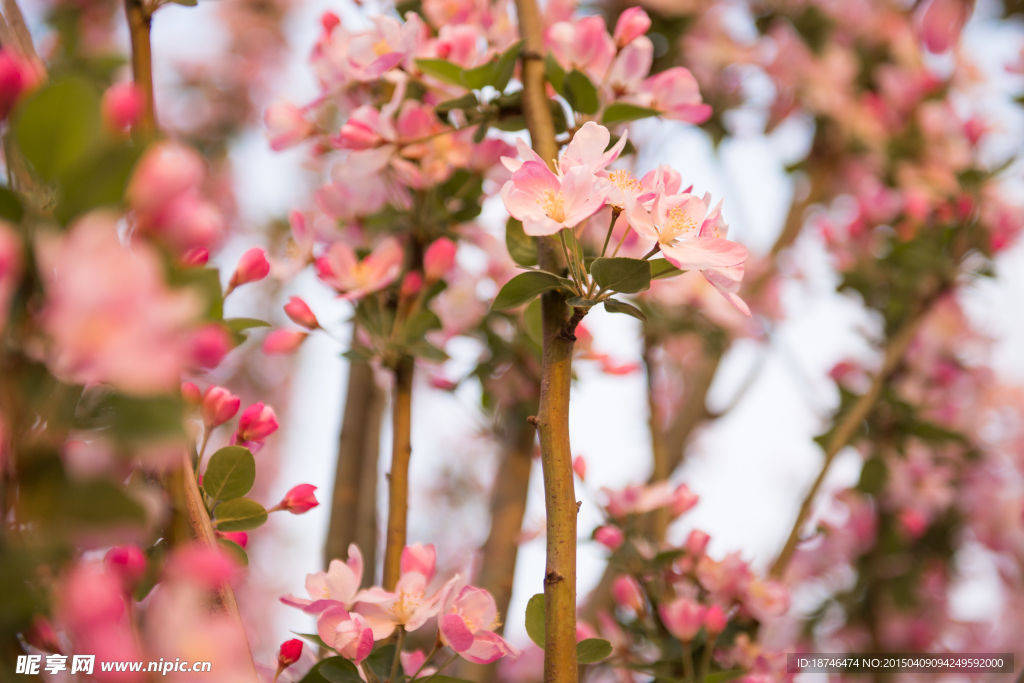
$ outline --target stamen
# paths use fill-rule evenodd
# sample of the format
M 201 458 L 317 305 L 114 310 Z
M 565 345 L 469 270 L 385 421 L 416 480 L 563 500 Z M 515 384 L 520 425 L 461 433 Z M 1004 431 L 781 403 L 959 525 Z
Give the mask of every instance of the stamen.
M 564 200 L 561 191 L 545 190 L 542 200 L 538 200 L 538 204 L 542 207 L 547 215 L 553 220 L 561 224 L 565 219 L 565 211 Z

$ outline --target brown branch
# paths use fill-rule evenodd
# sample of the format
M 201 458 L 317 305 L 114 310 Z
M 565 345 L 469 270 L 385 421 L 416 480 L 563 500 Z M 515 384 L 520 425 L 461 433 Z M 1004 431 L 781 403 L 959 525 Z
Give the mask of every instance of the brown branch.
M 413 379 L 415 362 L 411 356 L 403 356 L 394 367 L 394 388 L 392 406 L 392 458 L 389 478 L 389 509 L 383 570 L 383 585 L 386 590 L 393 591 L 399 579 L 401 554 L 406 544 L 408 505 L 408 474 L 411 455 L 411 418 Z
M 151 27 L 151 15 L 144 6 L 142 0 L 125 0 L 125 9 L 129 26 L 132 55 L 133 78 L 136 86 L 143 94 L 143 109 L 136 125 L 136 130 L 145 135 L 154 135 L 157 130 L 155 110 L 152 68 L 152 54 L 150 37 Z
M 342 425 L 338 444 L 337 461 L 330 519 L 324 550 L 324 561 L 327 566 L 331 560 L 345 557 L 350 544 L 355 543 L 361 550 L 364 560 L 363 586 L 371 586 L 375 575 L 376 535 L 376 495 L 380 429 L 384 403 L 383 393 L 376 383 L 373 370 L 369 363 L 353 361 L 350 365 Z

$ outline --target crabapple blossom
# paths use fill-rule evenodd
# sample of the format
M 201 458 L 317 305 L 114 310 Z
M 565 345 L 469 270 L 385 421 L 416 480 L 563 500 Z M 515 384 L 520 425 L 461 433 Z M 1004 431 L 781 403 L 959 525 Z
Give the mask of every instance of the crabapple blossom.
M 667 630 L 682 641 L 687 642 L 691 641 L 704 624 L 704 620 L 708 608 L 686 597 L 679 597 L 672 601 L 661 605 L 658 609 L 662 622 Z
M 278 510 L 286 511 L 296 515 L 302 514 L 319 505 L 314 493 L 317 487 L 310 484 L 301 484 L 290 489 L 279 503 L 275 507 L 267 511 Z
M 240 398 L 231 394 L 229 390 L 223 387 L 212 385 L 202 393 L 201 412 L 206 429 L 212 429 L 223 424 L 235 416 L 240 408 Z
M 439 635 L 442 642 L 465 659 L 476 664 L 488 664 L 506 656 L 518 656 L 519 652 L 493 631 L 498 624 L 498 616 L 493 597 L 486 590 L 456 583 L 448 588 L 448 594 L 439 621 Z
M 326 609 L 317 619 L 317 632 L 322 640 L 337 651 L 340 655 L 349 659 L 358 665 L 368 656 L 372 650 L 374 641 L 374 632 L 362 615 L 346 610 L 342 605 L 334 605 Z
M 386 288 L 396 280 L 401 272 L 404 256 L 401 245 L 397 239 L 389 237 L 381 241 L 370 254 L 360 261 L 351 247 L 343 242 L 336 242 L 330 246 L 326 254 L 315 261 L 319 277 L 334 288 L 346 299 L 357 299 Z
M 628 575 L 621 575 L 615 579 L 612 585 L 611 590 L 613 598 L 618 605 L 639 613 L 644 609 L 644 602 L 642 589 L 636 579 Z
M 638 100 L 643 105 L 659 110 L 665 118 L 697 124 L 702 123 L 710 117 L 712 112 L 710 105 L 703 103 L 698 84 L 690 71 L 683 67 L 673 67 L 648 78 L 642 85 Z
M 298 608 L 310 614 L 319 614 L 329 607 L 338 605 L 350 609 L 355 604 L 363 573 L 363 559 L 358 547 L 351 543 L 348 549 L 348 558 L 346 562 L 335 559 L 331 561 L 327 572 L 319 572 L 307 575 L 305 585 L 309 598 L 300 598 L 290 594 L 279 599 L 284 604 Z
M 674 515 L 678 516 L 695 505 L 698 498 L 685 484 L 681 484 L 673 490 L 667 482 L 660 482 L 650 485 L 631 485 L 619 491 L 603 488 L 608 501 L 605 507 L 610 515 L 619 518 L 632 514 L 640 514 L 664 507 L 669 507 Z
M 229 293 L 239 286 L 261 280 L 270 273 L 270 265 L 266 258 L 266 254 L 264 250 L 258 247 L 253 247 L 245 252 L 240 259 L 229 282 L 227 293 Z
M 597 528 L 594 532 L 594 539 L 612 551 L 616 550 L 621 546 L 624 541 L 624 533 L 617 527 L 608 525 L 604 525 Z
M 277 658 L 278 664 L 278 671 L 281 671 L 295 663 L 300 659 L 303 648 L 303 644 L 301 640 L 297 639 L 291 639 L 282 643 L 279 649 Z
M 436 571 L 436 552 L 433 545 L 413 545 L 403 549 L 400 559 L 400 577 L 393 592 L 372 588 L 360 593 L 357 611 L 364 616 L 371 625 L 377 638 L 387 637 L 396 626 L 403 626 L 406 631 L 413 631 L 421 627 L 427 620 L 436 615 L 451 584 L 431 596 L 427 595 L 428 586 Z
M 107 572 L 119 577 L 126 592 L 131 592 L 145 573 L 147 566 L 147 561 L 145 555 L 141 549 L 133 545 L 129 545 L 111 548 L 103 559 Z
M 651 20 L 648 14 L 640 6 L 633 6 L 626 9 L 620 14 L 615 27 L 613 36 L 619 48 L 624 47 L 647 32 L 651 26 Z
M 570 167 L 564 176 L 555 175 L 542 161 L 530 160 L 522 163 L 502 189 L 501 194 L 506 208 L 512 216 L 523 223 L 524 232 L 531 236 L 553 235 L 565 228 L 572 228 L 598 211 L 603 205 L 607 190 L 599 184 L 592 170 L 583 166 Z
M 557 60 L 568 70 L 576 69 L 586 74 L 593 82 L 601 83 L 616 52 L 616 43 L 608 34 L 604 19 L 599 16 L 589 16 L 572 21 L 558 22 L 550 26 L 545 33 L 545 41 Z
M 424 252 L 423 265 L 425 279 L 429 284 L 442 279 L 454 264 L 457 247 L 453 241 L 445 237 L 441 237 L 433 242 Z
M 274 410 L 262 402 L 258 402 L 248 407 L 241 415 L 238 428 L 232 440 L 253 450 L 260 448 L 267 437 L 278 429 L 279 425 Z
M 0 119 L 7 118 L 14 106 L 42 80 L 37 69 L 33 64 L 13 50 L 6 47 L 0 50 Z
M 281 151 L 296 146 L 314 134 L 316 130 L 315 124 L 305 118 L 305 112 L 294 104 L 284 101 L 277 101 L 268 106 L 264 113 L 264 119 L 271 148 L 275 151 Z

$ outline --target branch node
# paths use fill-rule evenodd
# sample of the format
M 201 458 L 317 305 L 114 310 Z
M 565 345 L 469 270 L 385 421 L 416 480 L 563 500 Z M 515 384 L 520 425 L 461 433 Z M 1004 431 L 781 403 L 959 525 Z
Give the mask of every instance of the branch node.
M 582 501 L 576 501 L 576 511 L 578 515 L 579 513 L 582 505 Z
M 546 585 L 555 585 L 564 580 L 564 576 L 556 570 L 552 569 L 546 572 L 545 579 L 544 581 Z
M 527 422 L 535 427 L 539 426 L 539 420 L 537 416 L 533 415 L 526 417 Z

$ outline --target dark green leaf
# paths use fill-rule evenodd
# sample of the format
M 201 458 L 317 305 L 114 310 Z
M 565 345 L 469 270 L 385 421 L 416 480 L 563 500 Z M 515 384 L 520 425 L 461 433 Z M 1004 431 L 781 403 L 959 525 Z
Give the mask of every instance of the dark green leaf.
M 860 491 L 867 494 L 874 495 L 880 493 L 887 477 L 887 468 L 884 462 L 880 458 L 874 457 L 866 461 L 862 467 L 859 481 L 856 488 Z
M 604 112 L 602 118 L 602 123 L 606 125 L 622 122 L 632 121 L 655 116 L 659 116 L 662 113 L 658 110 L 627 103 L 615 102 L 607 107 Z
M 333 649 L 322 640 L 318 634 L 301 633 L 292 631 L 292 633 L 320 647 L 328 649 Z
M 744 675 L 746 672 L 741 669 L 711 673 L 704 678 L 704 683 L 727 683 Z
M 501 92 L 505 90 L 514 73 L 515 65 L 523 46 L 523 41 L 519 40 L 504 51 L 494 67 L 494 73 L 492 85 L 497 91 Z
M 589 638 L 577 643 L 577 661 L 581 664 L 591 664 L 599 662 L 611 655 L 613 649 L 609 641 L 598 638 Z
M 562 284 L 558 277 L 550 273 L 538 271 L 528 271 L 514 277 L 501 289 L 492 305 L 492 309 L 500 311 L 515 308 L 529 302 L 542 293 L 549 290 L 561 288 Z
M 422 309 L 412 316 L 405 322 L 403 330 L 403 337 L 406 341 L 413 342 L 421 340 L 428 331 L 441 328 L 442 324 L 437 315 L 428 309 Z
M 395 644 L 385 644 L 383 645 L 378 645 L 365 660 L 365 664 L 374 674 L 379 681 L 388 681 L 395 654 Z M 399 675 L 403 675 L 401 664 L 399 662 Z
M 566 73 L 553 54 L 549 52 L 545 59 L 546 75 L 549 82 L 557 93 L 563 97 L 566 97 L 565 84 Z
M 463 110 L 472 110 L 477 108 L 479 102 L 475 94 L 471 92 L 460 97 L 444 101 L 437 105 L 434 109 L 440 114 L 444 114 L 456 109 Z
M 505 239 L 507 248 L 512 259 L 519 265 L 531 267 L 536 266 L 538 262 L 536 238 L 526 235 L 521 222 L 516 219 L 510 217 L 506 224 Z
M 481 143 L 486 136 L 489 126 L 489 121 L 483 120 L 477 127 L 475 131 L 472 139 L 475 144 Z
M 531 596 L 526 609 L 526 615 L 525 624 L 528 635 L 533 642 L 541 648 L 545 648 L 545 606 L 544 593 Z
M 575 112 L 586 114 L 595 114 L 601 106 L 596 88 L 587 76 L 575 69 L 565 75 L 565 98 Z
M 666 259 L 662 258 L 649 261 L 651 270 L 651 280 L 675 277 L 683 273 L 688 272 L 679 269 Z
M 605 310 L 611 313 L 623 313 L 629 315 L 642 321 L 647 321 L 647 318 L 641 310 L 630 304 L 618 301 L 614 299 L 606 299 L 604 303 Z
M 523 315 L 523 328 L 529 338 L 539 346 L 543 345 L 543 335 L 542 312 L 541 301 L 537 298 L 527 306 Z
M 621 257 L 603 257 L 595 259 L 591 266 L 590 273 L 599 286 L 605 289 L 625 293 L 636 293 L 649 290 L 652 274 L 650 262 L 644 260 Z
M 0 218 L 15 224 L 20 223 L 23 215 L 23 206 L 17 193 L 5 187 L 0 187 Z
M 331 683 L 364 683 L 356 666 L 349 660 L 339 656 L 335 656 L 323 660 L 317 664 L 311 672 L 315 672 L 323 678 Z M 307 683 L 313 683 L 317 679 L 313 679 Z M 302 683 L 306 683 L 304 678 Z
M 496 62 L 492 61 L 487 63 L 470 69 L 462 69 L 460 76 L 460 84 L 472 90 L 478 90 L 492 83 L 494 79 Z
M 249 449 L 241 446 L 227 446 L 215 452 L 209 461 L 203 477 L 203 488 L 213 501 L 226 501 L 242 497 L 250 491 L 254 483 L 256 471 L 255 460 Z
M 198 0 L 167 0 L 170 2 L 180 5 L 189 7 L 193 7 L 198 5 Z
M 416 59 L 415 63 L 422 72 L 444 82 L 454 85 L 462 86 L 461 76 L 462 70 L 458 65 L 443 59 Z
M 91 84 L 78 78 L 65 78 L 56 80 L 42 88 L 20 108 L 14 127 L 15 138 L 23 154 L 44 180 L 51 181 L 70 168 L 84 155 L 92 143 L 99 138 L 100 128 L 99 97 Z
M 601 302 L 593 299 L 588 299 L 574 295 L 566 300 L 566 304 L 573 307 L 579 307 L 590 308 Z
M 74 217 L 100 206 L 116 206 L 121 202 L 129 178 L 142 150 L 130 144 L 123 144 L 115 146 L 102 148 L 98 153 L 86 154 L 71 168 L 60 176 L 61 196 L 56 212 L 57 218 L 64 223 L 70 222 Z
M 216 528 L 221 531 L 246 531 L 257 528 L 266 522 L 268 514 L 262 505 L 250 499 L 244 498 L 237 498 L 219 504 L 216 508 Z
M 232 555 L 239 566 L 244 567 L 248 567 L 248 556 L 244 549 L 238 544 L 231 540 L 219 537 L 218 542 L 222 548 Z

